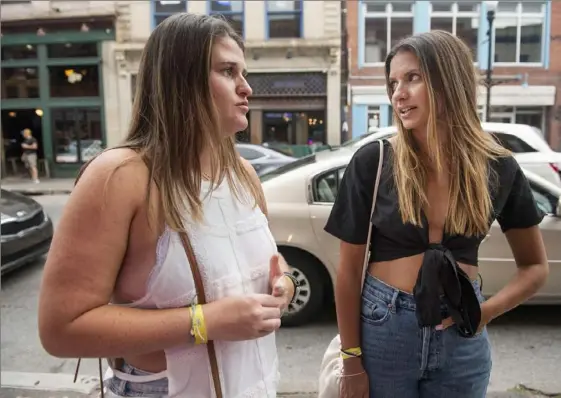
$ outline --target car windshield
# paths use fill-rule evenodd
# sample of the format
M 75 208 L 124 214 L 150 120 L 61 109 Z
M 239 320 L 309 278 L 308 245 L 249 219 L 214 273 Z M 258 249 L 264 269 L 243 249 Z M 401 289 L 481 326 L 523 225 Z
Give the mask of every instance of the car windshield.
M 290 171 L 295 170 L 307 165 L 312 164 L 316 162 L 316 157 L 314 153 L 310 155 L 306 156 L 299 159 L 290 163 L 284 165 L 262 175 L 260 177 L 261 183 L 272 179 L 278 176 L 286 173 Z
M 352 146 L 359 141 L 375 133 L 373 132 L 370 132 L 366 133 L 351 139 L 345 142 L 340 146 L 342 147 L 347 147 Z
M 294 156 L 286 149 L 268 145 L 264 146 L 264 147 L 269 149 L 280 154 L 287 156 Z

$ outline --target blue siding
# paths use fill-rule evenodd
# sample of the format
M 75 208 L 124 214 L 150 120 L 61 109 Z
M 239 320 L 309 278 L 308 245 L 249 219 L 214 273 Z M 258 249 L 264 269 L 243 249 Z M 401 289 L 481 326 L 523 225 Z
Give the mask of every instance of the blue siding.
M 367 118 L 368 109 L 367 105 L 358 105 L 354 104 L 352 107 L 352 137 L 354 138 L 366 133 L 368 128 L 367 123 L 368 123 Z
M 391 122 L 390 115 L 390 105 L 380 105 L 380 127 L 385 127 L 390 126 L 390 120 Z
M 480 9 L 480 21 L 478 33 L 478 41 L 477 56 L 480 70 L 486 70 L 488 65 L 488 46 L 492 44 L 489 40 L 487 33 L 489 28 L 489 24 L 487 20 L 487 9 L 486 4 L 482 1 Z
M 430 1 L 416 1 L 414 5 L 414 15 L 413 32 L 414 34 L 426 32 L 430 30 Z
M 150 10 L 151 20 L 150 22 L 151 26 L 151 30 L 154 30 L 155 26 L 155 0 L 151 0 L 153 1 L 150 1 Z
M 546 11 L 544 31 L 544 37 L 542 51 L 542 60 L 546 69 L 549 69 L 550 62 L 551 36 L 551 0 L 546 2 Z

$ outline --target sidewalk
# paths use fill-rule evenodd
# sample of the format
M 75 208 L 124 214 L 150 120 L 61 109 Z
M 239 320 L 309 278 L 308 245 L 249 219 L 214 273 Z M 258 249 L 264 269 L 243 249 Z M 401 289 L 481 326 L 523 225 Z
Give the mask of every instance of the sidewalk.
M 6 190 L 15 192 L 30 196 L 37 195 L 69 194 L 72 190 L 74 183 L 74 178 L 60 179 L 47 179 L 41 180 L 38 184 L 28 179 L 16 178 L 6 178 L 1 180 L 1 188 Z
M 70 392 L 55 392 L 34 390 L 10 389 L 4 388 L 0 388 L 0 398 L 99 398 L 99 392 L 96 392 L 89 394 Z M 527 393 L 509 392 L 492 392 L 487 394 L 487 398 L 540 398 L 545 396 L 533 395 Z M 316 394 L 289 394 L 279 393 L 278 398 L 315 398 Z

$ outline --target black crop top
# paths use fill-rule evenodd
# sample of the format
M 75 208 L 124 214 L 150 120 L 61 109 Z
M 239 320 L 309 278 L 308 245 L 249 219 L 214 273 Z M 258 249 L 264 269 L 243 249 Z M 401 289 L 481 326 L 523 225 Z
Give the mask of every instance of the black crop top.
M 433 244 L 429 243 L 428 224 L 426 217 L 423 212 L 423 227 L 403 223 L 398 208 L 398 199 L 393 178 L 393 147 L 387 139 L 384 143 L 384 159 L 375 211 L 371 221 L 373 226 L 370 245 L 370 262 L 387 261 L 419 254 L 426 253 L 415 289 L 417 301 L 424 300 L 425 314 L 417 314 L 422 325 L 437 325 L 441 320 L 437 302 L 440 291 L 450 290 L 450 286 L 442 286 L 443 280 L 437 281 L 430 274 L 440 272 L 438 268 L 445 262 L 455 262 L 452 266 L 456 277 L 460 274 L 467 277 L 457 265 L 456 261 L 477 266 L 478 248 L 485 235 L 472 237 L 444 234 L 441 243 Z M 379 142 L 372 142 L 360 148 L 354 155 L 345 171 L 337 197 L 324 230 L 345 242 L 355 244 L 366 244 L 374 185 L 380 152 Z M 489 228 L 496 217 L 503 232 L 513 228 L 526 228 L 539 224 L 545 215 L 537 206 L 528 182 L 517 162 L 512 156 L 500 158 L 490 163 L 491 170 L 490 189 L 494 214 L 489 221 Z M 422 293 L 428 290 L 433 290 L 432 299 L 422 298 Z M 441 286 L 421 286 L 426 283 L 433 284 L 439 282 Z

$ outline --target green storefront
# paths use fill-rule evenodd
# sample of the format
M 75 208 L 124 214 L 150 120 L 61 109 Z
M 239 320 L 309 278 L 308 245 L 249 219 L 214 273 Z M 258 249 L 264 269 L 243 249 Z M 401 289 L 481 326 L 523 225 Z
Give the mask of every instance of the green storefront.
M 2 85 L 1 108 L 2 134 L 2 177 L 25 175 L 25 169 L 21 163 L 21 131 L 25 128 L 30 128 L 39 145 L 38 156 L 40 179 L 49 175 L 53 178 L 74 177 L 81 165 L 106 146 L 102 51 L 104 41 L 115 41 L 114 24 L 112 18 L 101 20 L 49 22 L 33 21 L 12 27 L 6 24 L 2 25 L 1 52 Z

